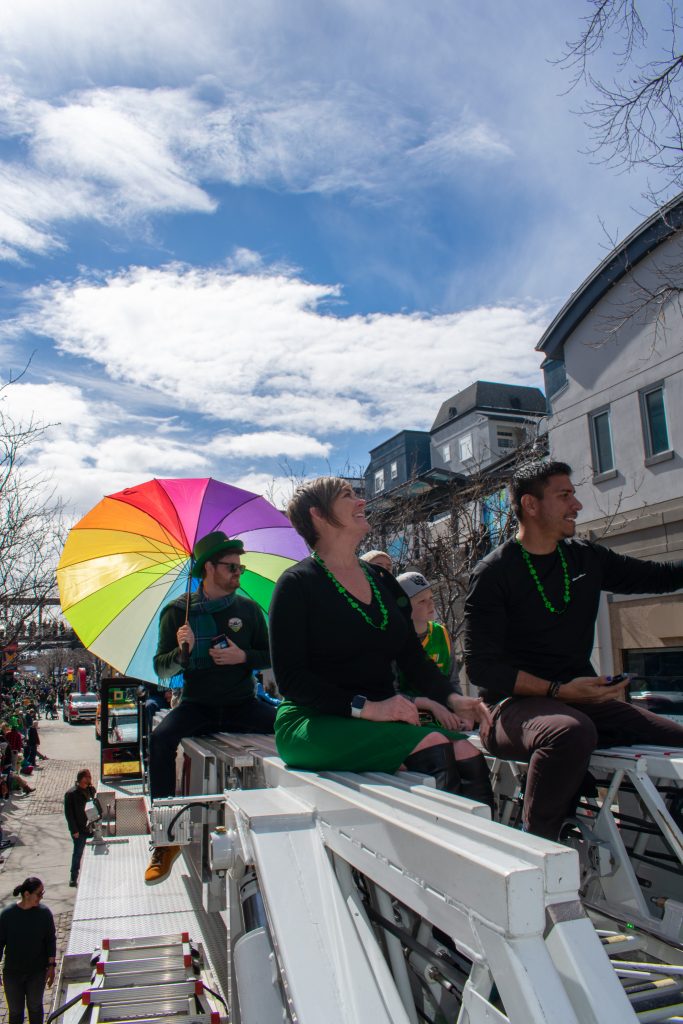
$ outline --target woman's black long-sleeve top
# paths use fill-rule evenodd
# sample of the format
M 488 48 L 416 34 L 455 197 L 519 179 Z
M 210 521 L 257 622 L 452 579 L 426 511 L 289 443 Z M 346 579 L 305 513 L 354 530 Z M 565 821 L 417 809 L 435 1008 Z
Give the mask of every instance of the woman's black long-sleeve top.
M 409 616 L 402 608 L 408 602 L 402 590 L 389 573 L 374 566 L 367 566 L 388 610 L 387 628 L 383 631 L 372 627 L 336 588 L 320 566 L 310 556 L 286 571 L 276 585 L 269 613 L 269 625 L 272 665 L 279 690 L 288 700 L 324 713 L 349 717 L 352 697 L 358 693 L 373 701 L 380 701 L 396 695 L 394 664 L 403 671 L 415 690 L 445 705 L 452 691 L 447 680 L 422 649 Z M 374 624 L 379 624 L 383 618 L 375 595 L 370 605 L 360 605 Z

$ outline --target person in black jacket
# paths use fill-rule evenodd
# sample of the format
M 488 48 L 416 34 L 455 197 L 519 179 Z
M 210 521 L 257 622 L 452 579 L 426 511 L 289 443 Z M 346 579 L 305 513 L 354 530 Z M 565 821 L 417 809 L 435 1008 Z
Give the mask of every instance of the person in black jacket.
M 271 601 L 269 621 L 273 667 L 279 689 L 285 699 L 277 714 L 275 733 L 279 754 L 289 766 L 316 770 L 395 771 L 402 767 L 436 777 L 438 786 L 491 804 L 490 782 L 484 759 L 461 732 L 461 718 L 487 723 L 491 715 L 482 701 L 457 695 L 437 667 L 425 654 L 410 620 L 407 596 L 388 571 L 360 561 L 355 551 L 368 530 L 364 500 L 356 495 L 347 481 L 333 477 L 314 480 L 299 487 L 286 510 L 293 525 L 313 549 L 312 555 L 282 573 Z M 403 674 L 414 700 L 396 692 L 395 664 Z M 420 725 L 420 710 L 431 712 L 437 724 Z
M 9 1024 L 22 1024 L 26 1005 L 30 1024 L 43 1024 L 43 996 L 46 984 L 50 988 L 54 982 L 56 961 L 56 934 L 54 921 L 51 911 L 40 903 L 45 891 L 42 881 L 36 877 L 29 877 L 12 891 L 14 896 L 21 896 L 20 901 L 5 908 L 0 914 L 0 960 L 4 956 L 4 965 L 2 978 L 9 1015 Z
M 564 819 L 571 814 L 594 748 L 638 743 L 683 747 L 683 726 L 620 700 L 629 681 L 597 675 L 590 661 L 601 591 L 625 594 L 673 592 L 683 587 L 683 563 L 657 563 L 622 556 L 601 545 L 573 539 L 580 505 L 566 463 L 549 462 L 520 468 L 510 483 L 511 502 L 519 523 L 518 535 L 491 552 L 474 568 L 465 605 L 465 659 L 470 682 L 476 685 L 493 711 L 493 727 L 483 741 L 493 756 L 529 762 L 523 809 L 524 829 L 546 838 L 557 839 Z
M 95 798 L 96 791 L 92 783 L 92 777 L 89 769 L 85 768 L 78 771 L 76 778 L 76 784 L 65 793 L 64 800 L 64 812 L 73 842 L 73 851 L 70 874 L 70 887 L 76 887 L 81 862 L 87 839 L 91 830 L 85 811 L 86 804 Z
M 269 704 L 256 698 L 253 671 L 270 666 L 268 631 L 264 614 L 256 602 L 237 593 L 244 568 L 240 560 L 245 550 L 241 540 L 229 538 L 223 531 L 214 531 L 201 538 L 194 546 L 192 575 L 202 582 L 191 596 L 188 610 L 185 596 L 170 603 L 161 611 L 157 652 L 154 658 L 154 669 L 159 679 L 168 679 L 182 672 L 184 680 L 182 702 L 169 712 L 151 734 L 149 748 L 150 792 L 153 799 L 175 795 L 175 764 L 177 747 L 182 738 L 224 731 L 243 733 L 272 734 L 275 712 Z M 181 849 L 178 845 L 155 848 L 145 874 L 146 885 L 158 884 L 167 877 Z

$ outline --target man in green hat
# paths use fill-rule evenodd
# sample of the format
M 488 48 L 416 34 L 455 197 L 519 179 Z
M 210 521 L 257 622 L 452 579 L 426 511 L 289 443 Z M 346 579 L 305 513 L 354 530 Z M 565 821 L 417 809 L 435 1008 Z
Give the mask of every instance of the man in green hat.
M 160 679 L 170 678 L 182 672 L 184 677 L 182 702 L 170 711 L 152 733 L 150 740 L 150 788 L 152 799 L 175 795 L 175 761 L 178 744 L 182 738 L 223 731 L 272 734 L 276 708 L 255 698 L 252 671 L 270 666 L 269 643 L 265 617 L 256 602 L 237 594 L 243 569 L 241 560 L 244 550 L 241 540 L 232 539 L 222 532 L 214 532 L 197 541 L 193 553 L 193 577 L 201 579 L 200 587 L 191 595 L 188 615 L 186 596 L 166 605 L 160 616 L 158 645 L 153 667 Z M 155 849 L 145 875 L 146 884 L 155 884 L 165 879 L 180 851 L 180 846 L 166 846 Z

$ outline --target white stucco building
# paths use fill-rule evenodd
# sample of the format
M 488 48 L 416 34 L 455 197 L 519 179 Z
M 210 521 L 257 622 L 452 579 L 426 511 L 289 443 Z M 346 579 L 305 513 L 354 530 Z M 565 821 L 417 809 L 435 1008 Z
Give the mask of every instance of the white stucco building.
M 570 463 L 583 509 L 579 519 L 580 533 L 600 540 L 616 550 L 633 556 L 658 560 L 683 559 L 683 275 L 683 195 L 644 222 L 590 276 L 572 296 L 548 328 L 537 347 L 545 356 L 543 367 L 550 410 L 549 431 L 551 457 Z M 683 596 L 675 595 L 661 597 L 611 598 L 606 601 L 599 622 L 596 654 L 603 673 L 624 668 L 644 675 L 683 679 Z

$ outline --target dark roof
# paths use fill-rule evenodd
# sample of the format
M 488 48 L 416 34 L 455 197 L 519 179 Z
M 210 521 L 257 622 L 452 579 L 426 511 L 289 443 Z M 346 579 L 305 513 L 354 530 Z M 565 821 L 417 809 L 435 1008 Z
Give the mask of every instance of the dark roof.
M 547 359 L 562 358 L 559 350 L 578 325 L 611 288 L 646 256 L 683 226 L 683 193 L 657 211 L 646 220 L 607 256 L 572 295 L 545 331 L 535 349 L 544 352 Z
M 480 381 L 476 381 L 465 389 L 445 401 L 441 406 L 429 433 L 433 433 L 448 423 L 454 421 L 475 410 L 491 412 L 517 414 L 545 414 L 547 410 L 545 396 L 539 388 L 526 386 Z
M 396 448 L 400 448 L 402 443 L 406 445 L 411 440 L 418 439 L 429 438 L 428 432 L 417 430 L 408 429 L 400 431 L 368 451 L 372 459 L 375 453 L 386 450 L 392 445 Z

